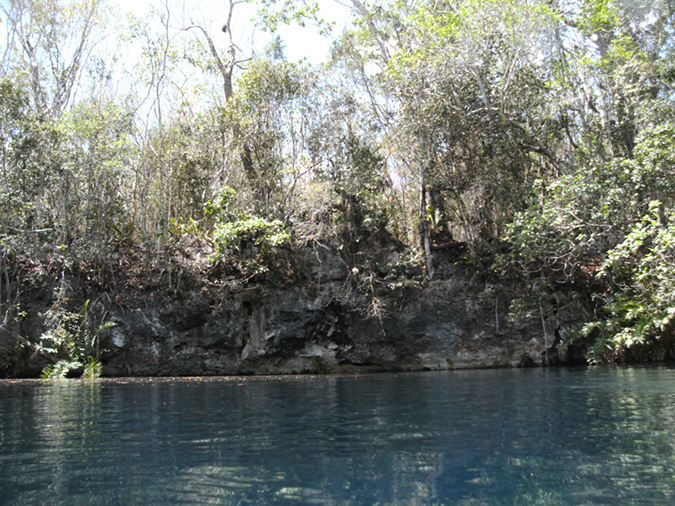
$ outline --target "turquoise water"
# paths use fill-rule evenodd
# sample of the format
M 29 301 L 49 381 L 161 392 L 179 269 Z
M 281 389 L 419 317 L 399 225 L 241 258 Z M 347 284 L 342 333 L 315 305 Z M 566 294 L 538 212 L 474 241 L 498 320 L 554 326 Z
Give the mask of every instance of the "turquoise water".
M 663 504 L 675 502 L 675 368 L 586 368 L 475 371 L 353 376 L 96 381 L 0 381 L 0 503 L 5 504 L 609 504 Z

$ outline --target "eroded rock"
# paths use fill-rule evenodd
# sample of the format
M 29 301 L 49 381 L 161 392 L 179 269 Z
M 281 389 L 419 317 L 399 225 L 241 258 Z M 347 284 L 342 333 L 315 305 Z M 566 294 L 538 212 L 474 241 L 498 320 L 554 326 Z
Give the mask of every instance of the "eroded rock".
M 395 249 L 381 249 L 380 267 L 373 259 L 371 271 L 349 265 L 333 248 L 305 249 L 296 261 L 304 269 L 299 276 L 302 281 L 294 285 L 264 284 L 251 285 L 235 281 L 221 282 L 198 277 L 179 291 L 129 289 L 113 298 L 97 296 L 98 301 L 110 301 L 99 316 L 117 324 L 103 334 L 101 344 L 104 375 L 162 376 L 315 373 L 366 370 L 389 371 L 533 366 L 560 362 L 555 346 L 577 320 L 574 316 L 581 304 L 556 298 L 554 311 L 549 306 L 542 313 L 514 319 L 509 317 L 509 307 L 514 296 L 505 286 L 474 281 L 457 266 L 445 268 L 445 278 L 427 282 L 420 277 L 393 281 L 390 259 L 400 255 Z M 40 336 L 40 315 L 45 309 L 49 298 L 37 295 L 22 329 L 26 338 L 36 343 Z M 4 375 L 38 374 L 26 353 L 3 371 Z M 10 339 L 2 333 L 0 342 L 3 351 L 11 348 Z M 87 289 L 75 290 L 84 303 Z

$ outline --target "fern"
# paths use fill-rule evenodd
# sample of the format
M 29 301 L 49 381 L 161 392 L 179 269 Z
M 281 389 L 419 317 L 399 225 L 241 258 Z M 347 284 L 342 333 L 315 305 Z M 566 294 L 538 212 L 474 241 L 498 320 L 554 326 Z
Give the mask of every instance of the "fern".
M 52 315 L 56 327 L 44 333 L 41 337 L 39 348 L 51 354 L 65 356 L 55 364 L 46 367 L 42 373 L 42 378 L 65 378 L 69 372 L 75 369 L 84 369 L 83 377 L 92 378 L 99 377 L 103 371 L 100 359 L 99 340 L 101 332 L 114 326 L 114 322 L 106 321 L 95 327 L 89 306 L 90 301 L 86 300 L 77 314 L 62 310 Z
M 70 371 L 82 367 L 82 363 L 78 361 L 70 360 L 59 360 L 56 364 L 47 366 L 42 373 L 42 377 L 45 379 L 65 379 Z
M 102 364 L 97 360 L 94 357 L 90 356 L 84 367 L 84 371 L 82 377 L 85 378 L 91 379 L 100 377 L 102 373 Z

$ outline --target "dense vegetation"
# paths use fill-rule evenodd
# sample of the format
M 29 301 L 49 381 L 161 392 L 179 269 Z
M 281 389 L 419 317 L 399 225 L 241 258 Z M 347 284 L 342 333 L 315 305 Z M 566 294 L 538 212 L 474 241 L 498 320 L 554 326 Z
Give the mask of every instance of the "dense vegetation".
M 468 245 L 463 261 L 479 275 L 512 279 L 528 287 L 513 313 L 536 308 L 553 293 L 574 292 L 586 296 L 592 318 L 560 346 L 580 338 L 592 340 L 591 360 L 604 361 L 630 357 L 631 349 L 672 341 L 675 324 L 675 100 L 675 10 L 672 0 L 441 0 L 349 1 L 353 24 L 336 37 L 330 59 L 322 65 L 286 61 L 280 38 L 258 53 L 233 41 L 240 1 L 222 5 L 222 31 L 194 22 L 184 8 L 168 3 L 158 6 L 147 19 L 121 18 L 102 0 L 1 0 L 5 42 L 0 73 L 0 318 L 6 327 L 21 320 L 21 277 L 32 269 L 58 276 L 71 269 L 95 278 L 121 267 L 162 274 L 167 284 L 179 283 L 182 264 L 190 250 L 207 251 L 216 273 L 251 280 L 293 282 L 293 264 L 274 252 L 329 237 L 339 238 L 347 251 L 369 234 L 388 234 L 417 252 L 429 279 L 434 275 L 433 251 L 461 243 Z M 310 24 L 327 33 L 331 27 L 313 3 L 258 0 L 258 25 L 273 32 L 278 23 Z M 76 340 L 79 331 L 67 331 L 76 315 L 58 296 L 45 333 L 57 352 Z M 89 354 L 78 348 L 82 362 L 93 356 L 93 330 L 87 331 Z

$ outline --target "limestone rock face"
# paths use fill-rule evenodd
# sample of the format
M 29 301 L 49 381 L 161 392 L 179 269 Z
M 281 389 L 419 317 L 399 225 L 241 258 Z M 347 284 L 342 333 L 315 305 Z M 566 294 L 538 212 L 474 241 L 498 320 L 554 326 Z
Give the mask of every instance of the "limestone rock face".
M 435 281 L 411 291 L 403 299 L 399 293 L 380 300 L 380 311 L 355 306 L 354 301 L 345 300 L 342 282 L 330 282 L 319 287 L 258 287 L 240 290 L 206 289 L 183 300 L 152 300 L 130 311 L 111 311 L 108 317 L 118 323 L 105 338 L 105 373 L 111 375 L 203 375 L 315 373 L 359 370 L 390 371 L 542 365 L 558 359 L 553 348 L 557 323 L 554 317 L 525 319 L 515 323 L 508 321 L 509 299 L 495 286 L 476 288 L 467 280 L 458 278 Z
M 545 301 L 538 312 L 514 318 L 508 314 L 515 295 L 502 285 L 476 282 L 457 267 L 446 266 L 440 279 L 398 284 L 374 283 L 372 276 L 389 277 L 388 258 L 399 253 L 384 251 L 376 265 L 382 266 L 378 272 L 364 273 L 346 264 L 339 256 L 322 251 L 298 259 L 306 274 L 302 283 L 250 285 L 235 281 L 201 280 L 174 292 L 127 290 L 119 301 L 108 304 L 102 317 L 117 324 L 103 334 L 101 343 L 104 376 L 174 376 L 313 373 L 360 371 L 388 371 L 530 366 L 569 362 L 580 357 L 579 352 L 558 358 L 555 345 L 578 319 L 582 306 L 574 301 Z M 6 376 L 36 376 L 45 364 L 26 354 L 2 372 Z M 28 341 L 37 342 L 41 333 L 38 315 L 44 313 L 46 301 L 37 297 L 22 330 Z M 0 347 L 11 348 L 8 336 L 0 333 Z M 81 289 L 82 302 L 88 298 Z

